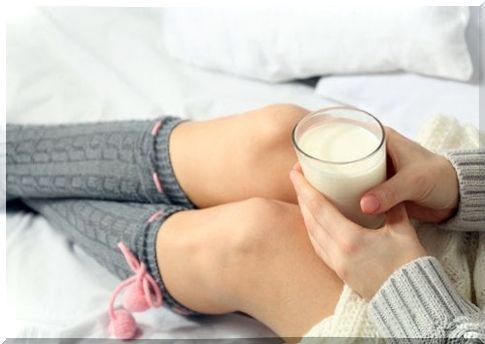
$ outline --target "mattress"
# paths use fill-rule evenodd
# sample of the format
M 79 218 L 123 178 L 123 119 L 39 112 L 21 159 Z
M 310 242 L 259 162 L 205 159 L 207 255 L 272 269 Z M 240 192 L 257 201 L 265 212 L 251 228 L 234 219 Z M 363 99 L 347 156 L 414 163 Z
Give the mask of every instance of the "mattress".
M 174 60 L 164 51 L 159 24 L 163 9 L 117 8 L 41 8 L 24 12 L 10 19 L 7 24 L 7 122 L 18 123 L 66 123 L 103 120 L 151 118 L 164 114 L 172 114 L 199 120 L 235 113 L 273 103 L 296 103 L 312 110 L 339 103 L 352 104 L 355 98 L 358 106 L 378 111 L 385 122 L 411 136 L 424 117 L 405 115 L 414 108 L 421 114 L 449 113 L 434 103 L 432 109 L 428 102 L 408 104 L 405 113 L 393 102 L 380 101 L 396 95 L 386 94 L 386 88 L 366 91 L 369 96 L 362 98 L 362 87 L 345 87 L 351 83 L 340 83 L 339 94 L 335 85 L 326 88 L 322 85 L 339 80 L 328 78 L 320 81 L 318 90 L 302 82 L 274 84 L 230 76 L 185 65 Z M 7 208 L 7 279 L 8 311 L 7 337 L 42 338 L 107 338 L 107 303 L 111 292 L 119 281 L 107 272 L 43 218 L 18 205 Z M 196 321 L 186 319 L 163 308 L 136 315 L 144 338 L 251 338 L 275 336 L 265 326 L 250 318 L 236 314 L 210 317 Z M 459 99 L 473 109 L 457 115 L 461 121 L 478 123 L 478 103 L 470 105 L 479 90 L 475 84 L 466 91 L 467 99 Z M 442 98 L 454 92 L 452 87 L 443 91 Z

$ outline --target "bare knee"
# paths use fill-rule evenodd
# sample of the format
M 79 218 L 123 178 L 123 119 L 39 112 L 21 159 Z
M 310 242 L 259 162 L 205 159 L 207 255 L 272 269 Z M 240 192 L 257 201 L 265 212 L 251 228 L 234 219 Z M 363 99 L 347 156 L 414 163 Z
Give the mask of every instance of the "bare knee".
M 229 277 L 224 282 L 227 288 L 242 288 L 241 283 L 250 285 L 259 283 L 262 279 L 257 279 L 257 271 L 265 264 L 283 254 L 288 254 L 287 250 L 293 242 L 300 240 L 303 232 L 302 222 L 298 207 L 295 205 L 273 200 L 261 198 L 252 198 L 245 201 L 239 202 L 234 205 L 234 214 L 232 218 L 233 228 L 230 229 L 231 234 L 223 245 L 219 247 L 219 258 L 215 258 L 222 270 L 227 269 L 228 274 L 221 274 Z M 235 269 L 245 276 L 241 280 L 239 273 L 234 280 L 234 274 L 229 271 Z
M 249 288 L 248 284 L 260 282 L 253 273 L 269 253 L 272 247 L 277 247 L 277 240 L 271 237 L 284 236 L 286 227 L 278 223 L 285 215 L 286 207 L 283 202 L 259 198 L 253 198 L 242 201 L 231 203 L 207 209 L 181 212 L 174 215 L 167 220 L 157 239 L 157 259 L 169 292 L 178 300 L 193 310 L 213 313 L 231 311 L 241 292 Z M 195 285 L 202 293 L 193 293 L 187 285 Z M 216 308 L 214 300 L 218 300 Z
M 295 105 L 285 104 L 278 104 L 265 107 L 254 112 L 249 118 L 252 129 L 251 138 L 245 151 L 244 165 L 249 166 L 254 183 L 253 187 L 257 190 L 256 195 L 281 200 L 287 202 L 296 202 L 296 197 L 288 177 L 288 174 L 291 168 L 297 160 L 293 146 L 291 137 L 293 128 L 300 119 L 308 113 L 308 110 Z
M 206 256 L 202 259 L 198 259 L 199 262 L 204 262 L 209 266 L 218 270 L 226 268 L 232 268 L 238 265 L 240 261 L 251 255 L 254 255 L 260 248 L 258 247 L 264 239 L 270 228 L 274 225 L 273 220 L 280 211 L 279 202 L 267 199 L 255 197 L 242 201 L 226 204 L 219 207 L 219 214 L 214 214 L 212 228 L 202 236 L 185 240 L 183 249 L 187 251 L 198 252 Z
M 284 222 L 283 217 L 289 217 L 286 211 L 288 207 L 286 203 L 270 199 L 255 197 L 237 203 L 234 209 L 238 214 L 238 223 L 234 230 L 234 234 L 231 243 L 231 249 L 239 255 L 252 254 L 260 250 L 263 243 L 270 240 L 277 232 L 281 232 L 285 229 L 278 225 L 278 222 Z
M 242 299 L 247 301 L 247 293 L 259 288 L 267 288 L 266 284 L 275 273 L 274 267 L 280 266 L 280 262 L 288 262 L 288 257 L 299 256 L 306 252 L 313 252 L 297 205 L 263 198 L 251 198 L 246 200 L 201 210 L 181 212 L 169 218 L 157 241 L 157 256 L 162 273 L 169 292 L 178 300 L 190 308 L 203 312 L 216 313 L 240 309 Z M 194 293 L 192 286 L 196 285 L 200 293 Z
M 163 249 L 176 252 L 181 256 L 187 257 L 185 261 L 206 271 L 212 269 L 222 269 L 229 263 L 233 264 L 235 259 L 242 259 L 246 256 L 253 256 L 268 247 L 267 242 L 274 242 L 274 237 L 285 236 L 285 232 L 289 232 L 292 223 L 299 214 L 297 206 L 274 200 L 264 198 L 254 197 L 242 201 L 230 203 L 207 209 L 181 212 L 174 215 L 168 219 L 158 239 L 165 244 Z
M 255 111 L 255 126 L 261 140 L 268 146 L 272 146 L 290 143 L 292 130 L 298 121 L 304 116 L 310 112 L 306 109 L 295 104 L 272 104 Z
M 261 283 L 254 273 L 258 271 L 259 265 L 268 261 L 267 257 L 275 254 L 283 238 L 290 237 L 291 219 L 298 211 L 296 205 L 289 205 L 282 202 L 260 198 L 253 198 L 202 210 L 180 212 L 169 218 L 160 232 L 157 242 L 157 256 L 163 276 L 169 290 L 175 298 L 198 311 L 205 309 L 201 305 L 211 304 L 211 298 L 217 298 L 221 304 L 227 305 L 222 310 L 231 309 L 232 304 L 242 290 L 248 290 L 250 284 Z M 197 285 L 199 289 L 204 291 L 206 299 L 194 296 L 185 285 Z

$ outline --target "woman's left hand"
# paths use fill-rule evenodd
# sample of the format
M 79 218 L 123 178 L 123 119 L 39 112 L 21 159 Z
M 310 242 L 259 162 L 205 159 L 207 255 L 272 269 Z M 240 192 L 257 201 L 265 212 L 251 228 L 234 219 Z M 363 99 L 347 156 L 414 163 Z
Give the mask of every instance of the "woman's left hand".
M 409 221 L 404 205 L 400 204 L 387 212 L 385 225 L 378 229 L 367 229 L 347 219 L 320 193 L 309 184 L 302 173 L 299 164 L 289 173 L 297 194 L 299 204 L 310 240 L 316 252 L 330 268 L 334 270 L 338 276 L 356 292 L 365 299 L 371 299 L 391 274 L 405 264 L 427 254 L 419 241 L 415 230 Z

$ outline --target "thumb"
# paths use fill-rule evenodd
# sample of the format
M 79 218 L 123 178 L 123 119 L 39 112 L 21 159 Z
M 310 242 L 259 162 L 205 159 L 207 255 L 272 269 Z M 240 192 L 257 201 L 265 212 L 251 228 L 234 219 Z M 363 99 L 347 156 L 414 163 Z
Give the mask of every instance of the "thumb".
M 387 212 L 386 217 L 386 223 L 389 225 L 397 225 L 397 224 L 409 222 L 409 220 L 405 205 L 403 204 L 398 204 Z
M 413 188 L 411 184 L 411 179 L 408 172 L 401 171 L 388 180 L 366 192 L 361 199 L 360 203 L 361 209 L 364 213 L 371 214 L 376 214 L 385 212 L 402 202 L 411 198 L 413 193 Z
M 399 233 L 403 235 L 410 236 L 416 236 L 416 231 L 410 222 L 406 209 L 403 203 L 398 205 L 391 209 L 386 213 L 386 225 L 389 229 L 391 231 L 395 233 Z

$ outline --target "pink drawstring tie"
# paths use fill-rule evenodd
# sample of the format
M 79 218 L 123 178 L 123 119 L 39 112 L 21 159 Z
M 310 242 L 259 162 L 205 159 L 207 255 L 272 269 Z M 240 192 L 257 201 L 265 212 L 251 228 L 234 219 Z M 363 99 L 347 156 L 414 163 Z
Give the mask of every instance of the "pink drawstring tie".
M 158 210 L 160 211 L 157 211 L 151 215 L 149 219 L 148 218 L 147 223 L 151 223 L 156 219 L 163 214 L 163 210 Z
M 153 181 L 158 192 L 160 193 L 164 192 L 163 191 L 162 187 L 161 182 L 157 174 L 157 173 L 154 172 L 152 176 Z
M 109 305 L 110 327 L 110 331 L 117 339 L 131 339 L 135 337 L 137 330 L 136 322 L 133 316 L 130 312 L 142 312 L 152 307 L 156 308 L 161 306 L 162 302 L 162 295 L 155 280 L 146 270 L 145 264 L 139 262 L 133 254 L 123 242 L 119 242 L 118 246 L 122 252 L 128 264 L 135 274 L 119 284 L 113 292 L 110 299 Z M 114 309 L 114 305 L 116 298 L 125 287 L 127 287 L 124 297 L 123 308 Z
M 162 193 L 163 191 L 162 185 L 159 177 L 157 173 L 155 171 L 152 175 L 152 178 L 156 188 L 159 193 Z M 152 128 L 151 133 L 151 135 L 155 137 L 158 133 L 162 125 L 162 121 L 158 121 Z
M 162 121 L 158 121 L 152 128 L 151 133 L 152 136 L 156 136 L 158 132 L 159 131 L 162 124 Z

